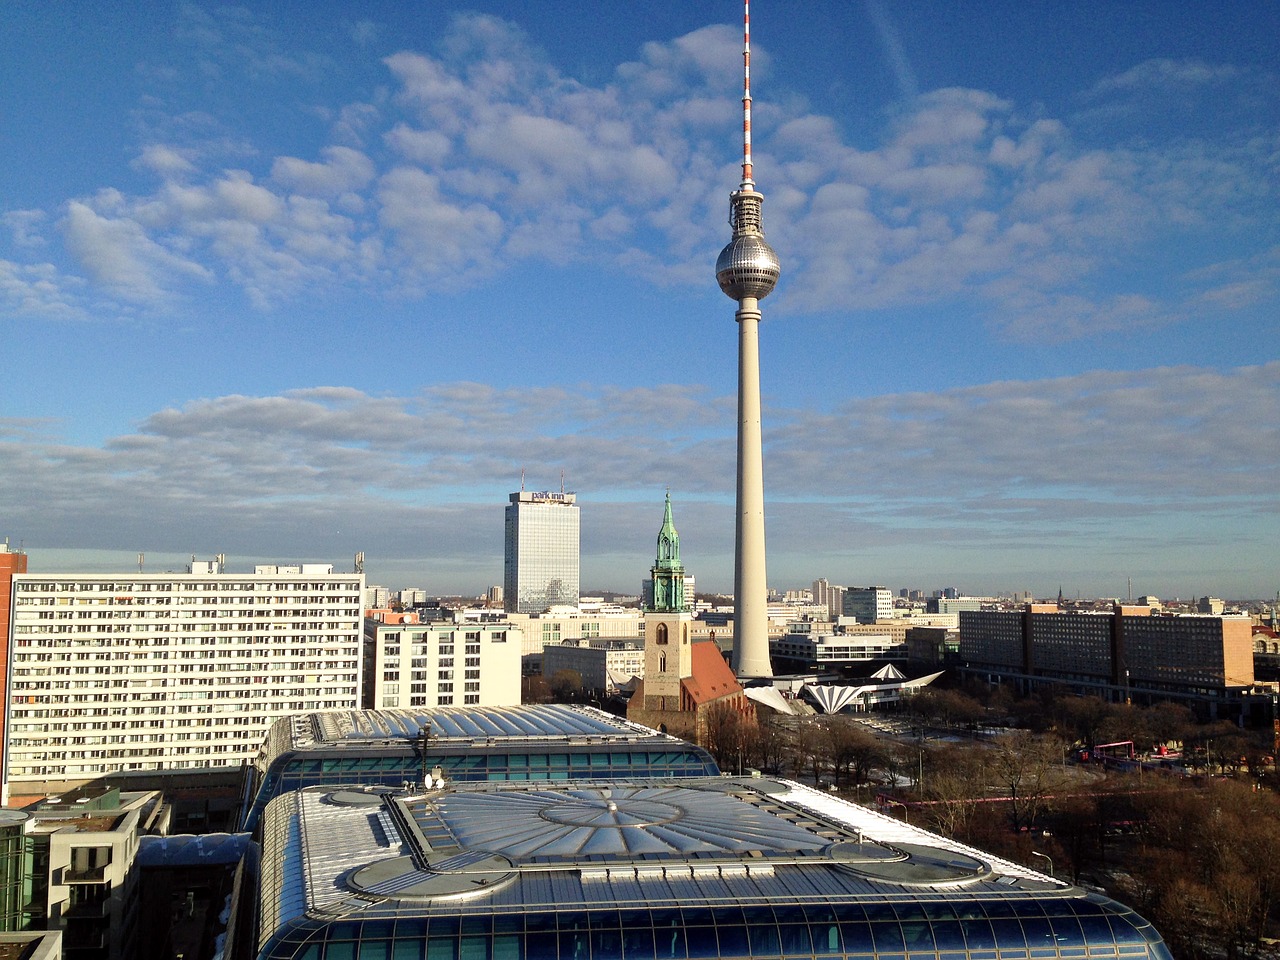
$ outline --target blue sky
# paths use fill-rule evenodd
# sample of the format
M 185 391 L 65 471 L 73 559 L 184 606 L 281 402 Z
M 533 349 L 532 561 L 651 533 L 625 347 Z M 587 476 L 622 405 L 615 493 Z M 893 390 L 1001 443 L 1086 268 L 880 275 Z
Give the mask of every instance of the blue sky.
M 670 486 L 687 565 L 705 589 L 731 588 L 735 365 L 733 308 L 712 277 L 740 164 L 740 8 L 733 4 L 290 2 L 244 8 L 210 3 L 56 4 L 10 0 L 0 36 L 0 310 L 4 363 L 0 410 L 0 533 L 28 549 L 32 570 L 127 569 L 142 550 L 153 570 L 221 552 L 236 570 L 258 561 L 348 559 L 363 549 L 371 582 L 473 593 L 501 580 L 502 504 L 516 486 L 575 489 L 583 508 L 583 588 L 635 590 L 652 561 L 664 490 Z M 785 589 L 824 576 L 835 583 L 1096 595 L 1186 595 L 1274 596 L 1280 501 L 1280 207 L 1279 6 L 1275 3 L 756 2 L 753 12 L 754 154 L 768 237 L 784 264 L 761 330 L 770 585 Z

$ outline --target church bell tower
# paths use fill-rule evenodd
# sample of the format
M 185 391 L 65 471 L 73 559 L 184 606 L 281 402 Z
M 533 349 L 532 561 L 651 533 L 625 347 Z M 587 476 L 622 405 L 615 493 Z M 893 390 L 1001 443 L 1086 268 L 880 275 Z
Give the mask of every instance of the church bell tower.
M 673 522 L 670 495 L 668 491 L 666 498 L 663 522 L 658 535 L 656 560 L 651 570 L 652 586 L 652 600 L 645 609 L 645 669 L 644 686 L 645 708 L 652 710 L 680 710 L 681 680 L 692 675 L 691 624 L 693 618 L 685 599 L 683 563 L 680 558 L 679 537 Z

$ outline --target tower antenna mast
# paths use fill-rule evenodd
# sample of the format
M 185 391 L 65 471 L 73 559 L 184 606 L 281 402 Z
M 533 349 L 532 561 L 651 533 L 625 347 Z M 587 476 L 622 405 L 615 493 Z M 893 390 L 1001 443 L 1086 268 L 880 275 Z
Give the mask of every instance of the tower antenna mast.
M 741 191 L 754 191 L 753 168 L 751 150 L 751 106 L 752 100 L 750 90 L 750 33 L 749 0 L 744 0 L 744 47 L 743 51 L 744 69 L 743 94 L 743 154 Z

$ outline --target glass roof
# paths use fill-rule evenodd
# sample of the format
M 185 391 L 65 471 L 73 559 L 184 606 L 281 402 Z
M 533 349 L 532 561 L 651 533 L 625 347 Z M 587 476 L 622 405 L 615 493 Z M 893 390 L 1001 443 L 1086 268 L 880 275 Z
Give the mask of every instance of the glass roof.
M 498 852 L 517 860 L 592 857 L 629 860 L 641 854 L 686 857 L 695 854 L 797 853 L 818 851 L 833 840 L 718 790 L 694 790 L 676 786 L 622 786 L 481 793 L 448 792 L 408 803 L 418 824 L 444 825 L 460 847 Z
M 1082 956 L 1085 943 L 1114 951 L 1119 943 L 1132 945 L 1135 956 L 1169 958 L 1154 930 L 1127 907 L 799 784 L 763 777 L 707 777 L 679 781 L 451 784 L 425 793 L 405 794 L 383 788 L 311 787 L 279 797 L 265 811 L 260 899 L 260 956 L 312 960 L 355 960 L 355 953 L 382 957 L 394 937 L 398 960 L 462 956 L 472 935 L 512 960 L 680 960 L 735 957 L 918 952 L 1033 947 L 1032 957 Z
M 417 739 L 426 727 L 432 740 L 475 740 L 523 738 L 541 739 L 578 736 L 596 738 L 667 739 L 657 732 L 590 707 L 559 705 L 517 705 L 504 707 L 462 707 L 421 710 L 402 709 L 325 711 L 293 718 L 293 743 L 295 747 L 307 744 Z

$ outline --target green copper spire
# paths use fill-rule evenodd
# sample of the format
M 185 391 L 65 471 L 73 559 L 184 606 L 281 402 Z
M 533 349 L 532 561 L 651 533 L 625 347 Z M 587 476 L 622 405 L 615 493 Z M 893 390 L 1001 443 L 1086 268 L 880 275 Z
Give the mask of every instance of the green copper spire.
M 684 570 L 680 557 L 679 536 L 673 523 L 670 493 L 667 491 L 663 522 L 658 535 L 656 560 L 651 570 L 653 589 L 652 604 L 647 608 L 653 612 L 683 612 L 687 610 L 684 593 Z

